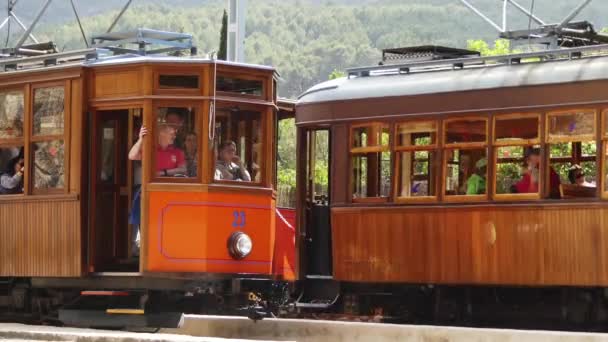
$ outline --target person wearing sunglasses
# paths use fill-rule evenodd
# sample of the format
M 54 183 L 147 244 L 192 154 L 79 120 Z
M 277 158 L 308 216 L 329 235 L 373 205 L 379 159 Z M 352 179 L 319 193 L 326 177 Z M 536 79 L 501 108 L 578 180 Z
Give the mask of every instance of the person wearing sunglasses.
M 572 184 L 585 187 L 595 187 L 595 184 L 586 181 L 584 171 L 580 165 L 579 165 L 574 164 L 569 170 L 568 174 L 568 178 L 571 183 Z

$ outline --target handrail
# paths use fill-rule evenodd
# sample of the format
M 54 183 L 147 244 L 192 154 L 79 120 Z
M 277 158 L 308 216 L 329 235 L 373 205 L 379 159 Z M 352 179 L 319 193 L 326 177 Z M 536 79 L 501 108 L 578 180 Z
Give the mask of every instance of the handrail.
M 583 58 L 583 52 L 601 51 L 605 51 L 604 55 L 608 55 L 608 44 L 599 45 L 558 49 L 493 56 L 472 57 L 414 62 L 399 64 L 395 64 L 371 66 L 351 68 L 347 69 L 348 78 L 355 77 L 360 77 L 373 76 L 372 72 L 387 72 L 410 73 L 411 69 L 416 68 L 422 68 L 443 67 L 450 66 L 454 69 L 462 69 L 468 65 L 482 65 L 488 62 L 494 62 L 506 64 L 520 64 L 522 59 L 533 58 L 541 58 L 543 61 L 548 60 L 569 60 L 575 58 Z M 567 58 L 557 58 L 560 56 L 567 56 Z M 432 70 L 423 70 L 427 72 Z

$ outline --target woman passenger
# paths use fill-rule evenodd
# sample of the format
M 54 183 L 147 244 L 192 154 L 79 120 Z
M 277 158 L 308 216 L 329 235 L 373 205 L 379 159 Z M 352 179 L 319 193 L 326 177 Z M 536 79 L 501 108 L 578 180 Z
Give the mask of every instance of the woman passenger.
M 8 165 L 4 173 L 0 177 L 0 194 L 16 194 L 23 193 L 24 160 L 24 157 L 18 156 L 9 161 Z
M 214 179 L 217 180 L 243 181 L 250 182 L 251 180 L 251 176 L 243 164 L 242 160 L 236 155 L 236 144 L 232 141 L 223 141 L 219 147 L 219 159 L 216 163 L 216 167 Z

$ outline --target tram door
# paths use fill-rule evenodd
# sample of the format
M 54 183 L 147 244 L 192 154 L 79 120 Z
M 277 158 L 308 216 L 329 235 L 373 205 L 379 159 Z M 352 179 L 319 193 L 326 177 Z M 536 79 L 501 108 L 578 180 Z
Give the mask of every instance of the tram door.
M 305 241 L 306 249 L 306 276 L 332 276 L 331 237 L 330 214 L 329 202 L 330 196 L 329 190 L 330 171 L 330 138 L 329 129 L 308 131 L 306 136 L 307 148 L 306 189 L 306 221 L 306 237 Z
M 92 134 L 91 165 L 91 216 L 89 240 L 91 271 L 96 272 L 125 271 L 131 271 L 134 265 L 128 265 L 129 238 L 128 229 L 129 193 L 127 177 L 129 140 L 128 138 L 129 110 L 114 110 L 112 111 L 98 111 L 94 113 Z

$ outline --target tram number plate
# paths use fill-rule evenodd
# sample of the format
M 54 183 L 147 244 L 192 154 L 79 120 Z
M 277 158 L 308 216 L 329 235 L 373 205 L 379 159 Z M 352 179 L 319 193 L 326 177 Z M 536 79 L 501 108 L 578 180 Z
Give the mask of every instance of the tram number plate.
M 235 228 L 245 228 L 246 224 L 246 215 L 245 211 L 241 211 L 235 210 L 234 212 L 233 210 L 233 215 L 234 219 L 232 225 Z

